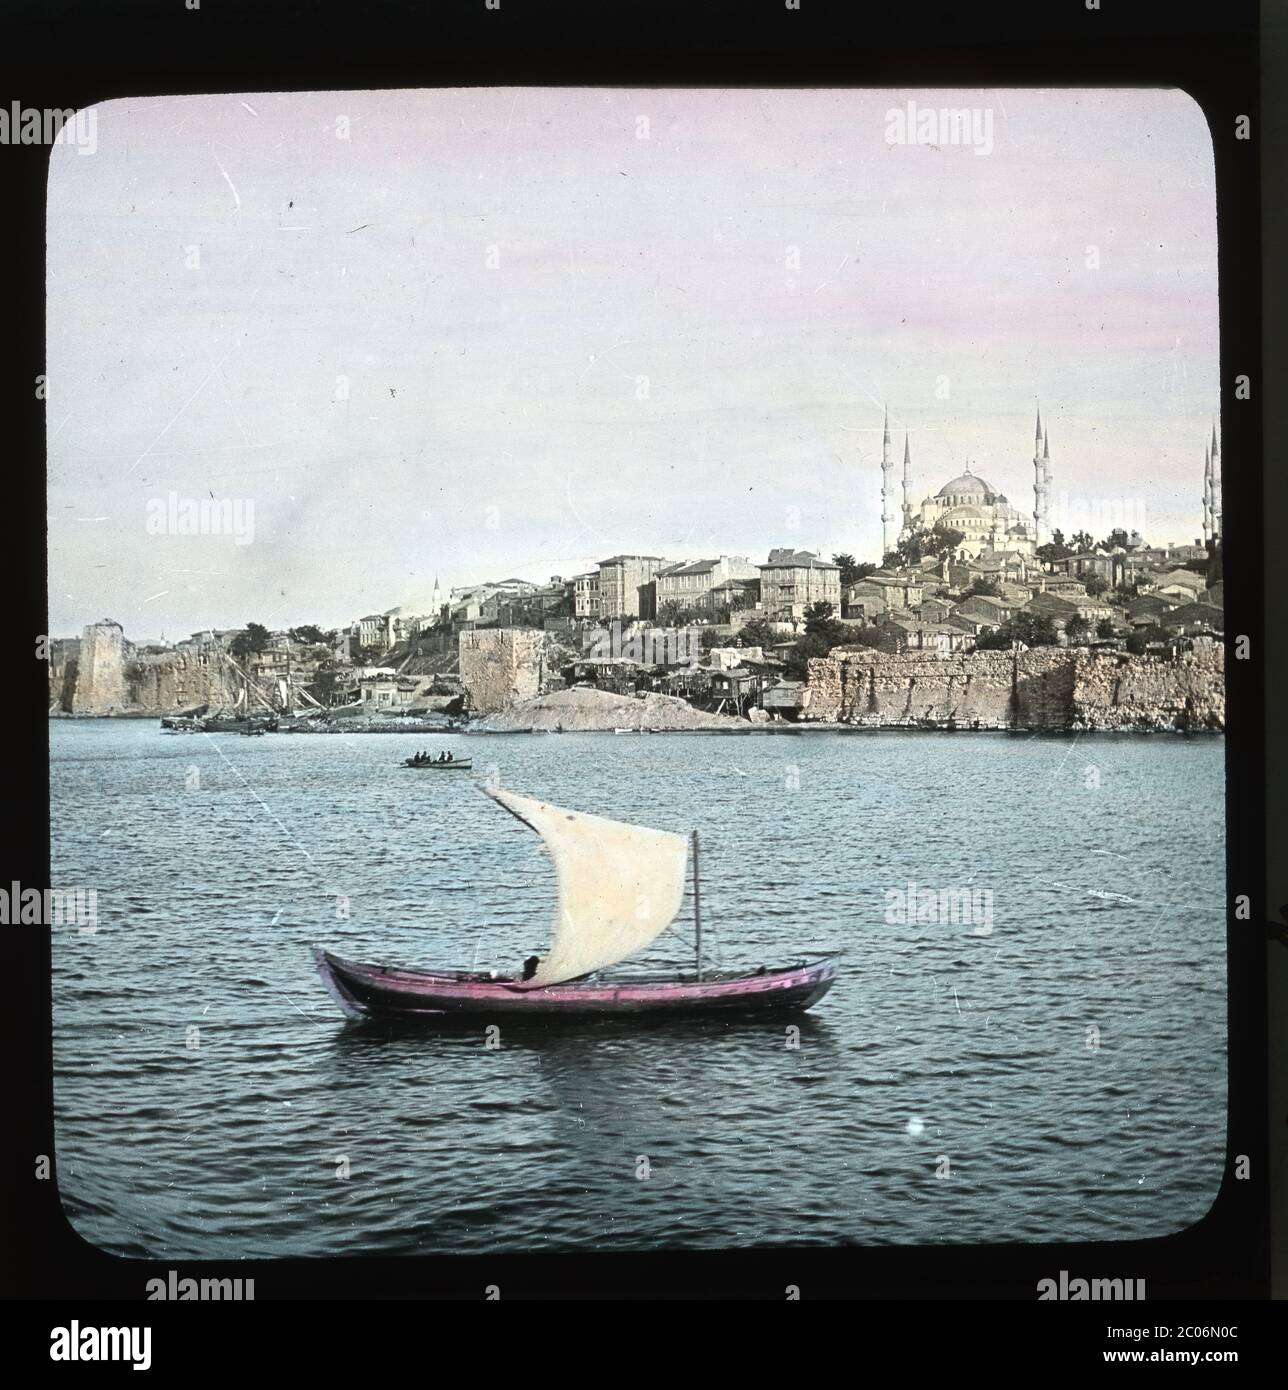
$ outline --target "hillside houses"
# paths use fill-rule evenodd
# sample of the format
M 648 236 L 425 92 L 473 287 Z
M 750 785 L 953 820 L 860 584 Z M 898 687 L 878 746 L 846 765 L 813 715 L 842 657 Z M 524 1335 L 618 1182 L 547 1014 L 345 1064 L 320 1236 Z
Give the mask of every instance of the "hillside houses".
M 717 558 L 667 565 L 658 571 L 654 579 L 656 612 L 661 614 L 672 607 L 685 610 L 712 611 L 713 597 L 717 590 L 727 593 L 740 583 L 746 583 L 759 578 L 759 570 L 743 556 L 722 555 Z
M 460 632 L 479 627 L 544 629 L 583 660 L 565 673 L 570 680 L 633 687 L 663 677 L 690 699 L 700 690 L 740 708 L 753 688 L 763 694 L 766 673 L 739 643 L 745 626 L 755 625 L 754 641 L 778 666 L 774 679 L 802 675 L 800 645 L 805 637 L 834 646 L 846 641 L 886 652 L 921 651 L 948 654 L 1020 643 L 1154 645 L 1222 634 L 1223 589 L 1218 579 L 1208 588 L 1208 562 L 1188 557 L 1191 547 L 1150 547 L 1136 535 L 1115 534 L 1109 543 L 1058 557 L 1017 546 L 911 559 L 891 551 L 883 567 L 853 566 L 851 559 L 793 547 L 771 548 L 763 562 L 734 552 L 686 560 L 639 552 L 614 554 L 583 573 L 539 583 L 510 577 L 455 589 L 432 617 L 394 611 L 362 617 L 342 631 L 353 658 L 378 656 L 407 676 L 400 663 L 444 655 Z M 670 633 L 683 656 L 673 662 L 640 655 L 633 643 Z M 406 700 L 408 692 L 386 685 L 363 693 L 366 701 Z M 700 653 L 729 644 L 729 653 L 712 660 Z M 831 607 L 828 619 L 814 610 L 821 603 Z
M 1200 574 L 1188 569 L 1173 569 L 1141 585 L 1142 590 L 1182 602 L 1195 600 L 1206 588 L 1206 582 Z
M 879 571 L 847 586 L 841 612 L 843 616 L 872 619 L 893 610 L 918 608 L 923 602 L 930 587 L 937 587 L 940 581 L 927 575 L 924 571 L 887 573 Z

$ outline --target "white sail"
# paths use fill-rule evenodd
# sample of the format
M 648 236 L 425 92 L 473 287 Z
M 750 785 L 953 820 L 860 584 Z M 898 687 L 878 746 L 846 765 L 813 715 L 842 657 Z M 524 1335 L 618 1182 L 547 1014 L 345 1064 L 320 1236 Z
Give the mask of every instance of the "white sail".
M 567 810 L 518 793 L 488 789 L 491 796 L 541 835 L 555 866 L 559 896 L 550 949 L 540 963 L 532 981 L 538 984 L 555 984 L 616 964 L 649 944 L 670 925 L 682 903 L 688 841 L 681 835 Z

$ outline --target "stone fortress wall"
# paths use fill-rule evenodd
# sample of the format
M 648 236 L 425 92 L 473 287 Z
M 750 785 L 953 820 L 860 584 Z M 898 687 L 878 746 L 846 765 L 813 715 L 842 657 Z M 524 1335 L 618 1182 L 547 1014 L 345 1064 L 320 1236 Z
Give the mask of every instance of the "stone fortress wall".
M 237 689 L 228 664 L 212 654 L 192 652 L 135 652 L 115 622 L 106 621 L 86 626 L 78 644 L 61 643 L 50 663 L 50 707 L 68 714 L 88 716 L 168 714 L 203 704 L 231 705 L 237 697 Z
M 990 729 L 1082 730 L 1225 729 L 1224 649 L 1216 643 L 1199 645 L 1174 659 L 1078 649 L 1037 648 L 1019 652 L 990 651 L 941 655 L 933 652 L 883 653 L 865 648 L 840 648 L 810 662 L 804 720 L 894 727 L 929 719 L 937 724 Z

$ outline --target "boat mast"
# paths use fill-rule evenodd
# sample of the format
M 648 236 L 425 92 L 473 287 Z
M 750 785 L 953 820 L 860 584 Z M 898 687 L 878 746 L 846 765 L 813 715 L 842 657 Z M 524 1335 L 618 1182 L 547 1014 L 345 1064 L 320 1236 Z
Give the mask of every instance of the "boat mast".
M 691 834 L 693 866 L 695 953 L 696 974 L 698 982 L 702 980 L 701 931 L 701 920 L 699 886 L 699 842 L 698 833 L 695 829 Z

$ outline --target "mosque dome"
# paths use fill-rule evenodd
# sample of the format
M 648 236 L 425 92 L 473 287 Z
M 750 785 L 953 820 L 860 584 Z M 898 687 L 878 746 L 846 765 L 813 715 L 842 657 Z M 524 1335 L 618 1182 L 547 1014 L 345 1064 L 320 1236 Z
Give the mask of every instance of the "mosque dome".
M 988 503 L 994 494 L 992 487 L 984 480 L 974 475 L 967 471 L 943 485 L 935 496 L 942 498 L 951 498 L 980 503 Z

